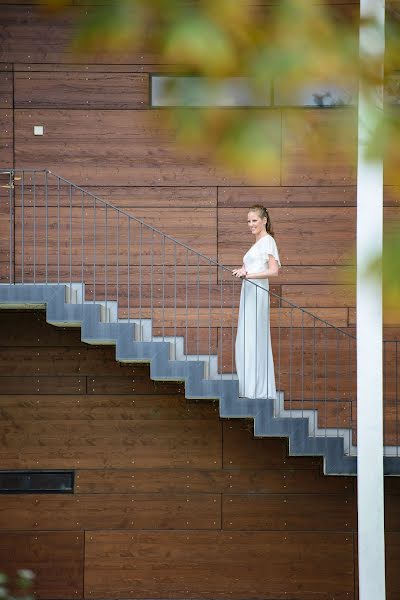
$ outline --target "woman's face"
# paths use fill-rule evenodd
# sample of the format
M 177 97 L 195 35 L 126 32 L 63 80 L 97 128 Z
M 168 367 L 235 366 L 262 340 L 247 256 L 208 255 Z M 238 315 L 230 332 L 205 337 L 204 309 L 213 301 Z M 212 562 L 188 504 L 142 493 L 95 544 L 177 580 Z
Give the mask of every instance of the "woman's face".
M 261 218 L 257 212 L 249 211 L 247 222 L 251 233 L 257 236 L 265 231 L 265 225 L 267 221 L 266 217 Z

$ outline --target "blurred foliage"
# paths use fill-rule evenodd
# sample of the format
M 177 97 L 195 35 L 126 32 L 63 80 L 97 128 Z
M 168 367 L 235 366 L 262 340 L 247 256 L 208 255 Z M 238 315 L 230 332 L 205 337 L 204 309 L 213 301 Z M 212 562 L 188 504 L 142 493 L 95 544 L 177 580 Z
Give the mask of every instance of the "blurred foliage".
M 335 82 L 349 90 L 353 106 L 334 108 L 347 114 L 344 119 L 333 119 L 330 133 L 315 120 L 309 118 L 310 110 L 299 110 L 301 123 L 298 131 L 285 131 L 285 136 L 301 137 L 301 151 L 322 162 L 335 160 L 336 151 L 355 169 L 356 151 L 358 82 L 361 81 L 370 107 L 369 137 L 366 155 L 371 161 L 384 154 L 391 185 L 400 186 L 400 170 L 397 166 L 400 150 L 399 85 L 400 49 L 400 10 L 398 2 L 386 1 L 386 30 L 385 75 L 381 71 L 382 56 L 359 54 L 359 26 L 378 32 L 380 26 L 371 19 L 360 23 L 359 6 L 307 0 L 136 0 L 103 0 L 102 5 L 87 6 L 77 28 L 75 47 L 76 52 L 117 53 L 140 53 L 144 62 L 170 65 L 168 70 L 182 75 L 201 76 L 217 82 L 226 77 L 247 77 L 257 98 L 270 93 L 271 86 L 290 96 L 311 82 Z M 186 108 L 181 106 L 162 112 L 176 132 L 177 141 L 194 149 L 205 150 L 219 163 L 229 165 L 251 182 L 262 184 L 268 174 L 278 173 L 281 158 L 280 129 L 271 117 L 271 110 L 226 108 Z M 400 303 L 399 274 L 400 256 L 396 234 L 386 240 L 384 262 L 389 261 L 385 281 L 385 293 L 391 304 Z M 380 110 L 375 89 L 385 83 L 390 104 Z M 340 106 L 344 102 L 332 100 L 329 94 L 315 95 L 315 106 L 323 106 L 327 96 L 331 106 Z M 70 4 L 69 0 L 48 0 L 54 10 Z
M 0 600 L 34 600 L 34 597 L 31 592 L 33 583 L 35 576 L 31 570 L 27 569 L 18 569 L 14 580 L 10 580 L 4 573 L 0 573 Z

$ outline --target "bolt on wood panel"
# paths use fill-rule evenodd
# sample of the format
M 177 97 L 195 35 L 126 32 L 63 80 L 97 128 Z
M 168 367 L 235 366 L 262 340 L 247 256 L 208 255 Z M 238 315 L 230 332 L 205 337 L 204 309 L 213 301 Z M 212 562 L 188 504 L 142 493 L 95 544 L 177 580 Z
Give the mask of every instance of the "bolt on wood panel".
M 2 571 L 14 577 L 17 568 L 24 568 L 32 570 L 36 575 L 34 589 L 37 597 L 43 600 L 51 600 L 55 599 L 68 600 L 83 597 L 84 545 L 84 535 L 78 532 L 64 531 L 52 532 L 38 531 L 4 532 L 0 537 L 0 560 Z
M 261 531 L 281 530 L 288 531 L 353 531 L 356 526 L 356 506 L 353 495 L 341 496 L 325 494 L 311 496 L 307 494 L 281 494 L 233 495 L 225 494 L 223 498 L 223 528 L 230 531 L 238 530 Z
M 87 532 L 86 540 L 85 596 L 89 598 L 186 598 L 190 596 L 205 598 L 226 598 L 227 590 L 233 590 L 234 597 L 265 598 L 274 599 L 285 592 L 298 599 L 307 599 L 316 594 L 324 600 L 334 597 L 343 600 L 353 594 L 353 535 L 344 533 L 244 532 L 225 531 L 215 532 L 200 532 L 147 532 L 135 533 Z
M 218 208 L 235 208 L 239 214 L 243 215 L 249 207 L 255 204 L 260 204 L 269 208 L 323 207 L 356 206 L 356 189 L 355 185 L 338 186 L 333 185 L 317 186 L 292 186 L 266 187 L 256 186 L 248 187 L 244 186 L 236 187 L 220 187 L 218 190 Z
M 12 67 L 8 70 L 4 70 L 0 69 L 0 109 L 7 109 L 12 110 L 13 102 L 13 80 Z
M 26 73 L 16 72 L 14 78 L 15 84 L 15 108 L 44 109 L 143 109 L 148 107 L 149 101 L 149 80 L 147 74 L 120 73 L 109 73 L 106 65 L 103 72 L 42 72 Z
M 0 5 L 0 19 L 3 31 L 3 41 L 0 56 L 0 62 L 16 62 L 21 64 L 42 63 L 78 63 L 84 67 L 89 63 L 95 63 L 108 64 L 111 59 L 110 55 L 103 52 L 77 54 L 73 48 L 72 43 L 75 21 L 85 15 L 87 8 L 76 6 L 58 14 L 51 11 L 47 14 L 31 4 L 37 4 L 36 0 L 28 5 L 19 4 L 19 1 L 8 4 Z M 139 50 L 135 52 L 126 52 L 112 59 L 120 64 L 157 64 L 161 61 L 153 54 Z
M 129 468 L 133 466 L 141 468 L 187 467 L 200 468 L 219 468 L 221 463 L 221 428 L 219 423 L 207 420 L 185 419 L 164 419 L 128 420 L 121 418 L 98 420 L 79 418 L 72 420 L 25 421 L 19 426 L 8 420 L 3 443 L 3 465 L 9 469 L 24 468 L 33 468 L 39 464 L 43 468 L 97 468 L 101 467 L 120 468 Z
M 170 493 L 205 493 L 252 494 L 273 494 L 277 493 L 294 494 L 336 494 L 350 496 L 354 491 L 354 477 L 324 477 L 315 467 L 313 470 L 296 468 L 279 470 L 275 469 L 247 469 L 229 468 L 225 466 L 223 470 L 213 470 L 167 469 L 163 470 L 147 469 L 111 470 L 112 469 L 79 470 L 76 474 L 75 493 L 92 493 L 96 494 L 113 493 L 151 492 Z M 280 446 L 280 440 L 274 440 L 276 446 Z M 391 488 L 394 494 L 397 488 Z
M 213 422 L 219 414 L 217 401 L 185 401 L 182 394 L 176 394 L 142 395 L 138 393 L 124 395 L 116 393 L 107 395 L 97 395 L 91 394 L 47 396 L 39 400 L 36 395 L 22 395 L 18 397 L 1 393 L 1 406 L 3 410 L 3 416 L 11 421 L 13 417 L 18 420 L 30 422 L 32 426 L 37 422 L 53 422 L 58 425 L 64 421 L 72 423 L 76 421 L 96 421 L 104 426 L 107 421 L 125 421 L 131 423 L 156 420 L 193 421 L 195 420 Z
M 166 125 L 163 110 L 58 110 L 37 109 L 29 111 L 17 109 L 15 113 L 15 145 L 17 166 L 46 167 L 79 185 L 107 186 L 111 185 L 162 186 L 168 185 L 181 186 L 187 185 L 208 186 L 249 183 L 239 174 L 217 167 L 209 157 L 187 149 L 177 149 L 175 142 L 176 137 L 174 131 Z M 264 185 L 279 185 L 279 169 L 266 175 Z M 39 123 L 45 125 L 46 133 L 42 138 L 32 138 L 32 126 Z M 265 117 L 275 121 L 279 116 L 273 110 Z M 65 141 L 64 145 L 59 144 L 60 137 Z M 83 154 L 86 160 L 81 160 Z
M 217 187 L 179 186 L 122 186 L 115 183 L 111 186 L 85 186 L 86 204 L 91 195 L 109 203 L 120 209 L 147 208 L 152 207 L 155 213 L 160 208 L 178 209 L 217 208 Z M 47 206 L 74 207 L 82 207 L 82 194 L 73 188 L 70 195 L 70 186 L 60 181 L 60 186 L 55 184 L 54 180 L 48 180 Z M 33 206 L 33 194 L 35 190 L 35 203 L 38 208 L 47 205 L 42 180 L 36 181 L 27 174 L 28 182 L 23 195 L 21 188 L 17 187 L 15 191 L 15 203 L 19 208 L 23 203 L 27 206 Z
M 72 494 L 67 495 L 29 494 L 20 495 L 10 494 L 0 496 L 0 530 L 9 530 L 10 522 L 14 522 L 14 530 L 44 530 L 51 531 L 60 530 L 77 531 L 105 529 L 112 530 L 132 530 L 221 529 L 221 500 L 219 495 L 207 493 L 201 494 L 142 493 L 112 494 L 108 493 L 103 494 Z

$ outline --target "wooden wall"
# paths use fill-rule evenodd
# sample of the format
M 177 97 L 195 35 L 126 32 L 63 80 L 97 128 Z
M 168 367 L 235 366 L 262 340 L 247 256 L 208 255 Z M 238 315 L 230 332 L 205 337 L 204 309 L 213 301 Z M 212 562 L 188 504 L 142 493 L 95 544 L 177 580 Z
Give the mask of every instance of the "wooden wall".
M 276 145 L 281 157 L 280 165 L 256 185 L 239 174 L 225 171 L 194 151 L 179 152 L 174 145 L 174 135 L 162 118 L 162 111 L 150 108 L 149 77 L 151 73 L 168 72 L 170 68 L 145 50 L 124 56 L 78 55 L 73 53 L 70 44 L 74 19 L 87 9 L 81 1 L 60 15 L 49 14 L 34 5 L 12 1 L 0 4 L 0 20 L 2 24 L 2 47 L 0 53 L 0 124 L 3 148 L 1 164 L 5 166 L 48 168 L 108 200 L 206 255 L 230 267 L 238 265 L 251 242 L 246 223 L 247 206 L 260 201 L 270 209 L 284 268 L 272 291 L 314 312 L 333 324 L 342 327 L 354 327 L 355 289 L 344 266 L 353 258 L 355 232 L 355 152 L 349 154 L 335 134 L 337 122 L 348 121 L 348 135 L 355 145 L 356 133 L 355 113 L 346 109 L 331 110 L 315 109 L 307 112 L 307 120 L 299 129 L 298 112 L 289 109 L 266 111 L 266 118 L 276 121 L 281 133 Z M 310 160 L 303 145 L 310 130 L 323 132 L 328 142 L 327 155 L 319 161 Z M 399 216 L 390 173 L 387 178 L 386 217 L 389 221 Z M 358 1 L 331 1 L 343 12 L 356 12 Z M 3 199 L 1 216 L 3 239 L 7 234 L 6 205 Z M 80 277 L 80 257 L 73 261 L 73 277 Z M 32 240 L 26 239 L 25 258 L 29 267 Z M 33 136 L 34 124 L 44 126 L 44 137 Z M 20 248 L 19 227 L 22 214 L 17 210 L 17 252 Z M 36 256 L 38 274 L 44 271 L 43 256 Z M 65 255 L 61 267 L 61 277 L 68 277 Z M 2 266 L 3 278 L 7 276 L 7 261 Z M 92 275 L 88 266 L 87 278 L 90 283 Z
M 144 52 L 115 57 L 96 55 L 81 56 L 73 54 L 69 44 L 74 18 L 87 8 L 81 3 L 60 16 L 41 14 L 37 6 L 11 1 L 0 6 L 3 42 L 0 57 L 0 123 L 3 147 L 2 164 L 18 167 L 47 167 L 107 199 L 225 265 L 237 266 L 251 242 L 245 221 L 247 206 L 260 201 L 270 208 L 284 267 L 274 290 L 289 300 L 316 311 L 323 309 L 324 318 L 339 326 L 354 326 L 354 288 L 342 266 L 349 262 L 354 247 L 355 225 L 355 153 L 350 157 L 333 132 L 338 121 L 349 120 L 349 137 L 355 141 L 355 115 L 347 110 L 313 110 L 308 112 L 308 123 L 294 135 L 298 114 L 291 110 L 274 110 L 267 117 L 278 122 L 281 133 L 277 148 L 281 156 L 281 164 L 255 186 L 238 173 L 230 174 L 195 152 L 178 153 L 175 148 L 173 134 L 162 119 L 162 111 L 149 108 L 149 74 L 169 71 L 157 57 Z M 327 134 L 329 148 L 327 156 L 321 161 L 310 161 L 306 154 L 303 141 L 311 127 Z M 396 198 L 388 186 L 386 215 L 390 219 L 396 214 Z M 357 10 L 357 1 L 335 2 L 344 11 Z M 44 137 L 33 137 L 34 124 L 44 125 Z
M 355 153 L 356 133 L 355 111 L 347 109 L 315 109 L 301 112 L 289 109 L 265 110 L 265 118 L 276 122 L 280 133 L 276 142 L 281 163 L 257 185 L 212 163 L 207 156 L 177 150 L 173 134 L 163 119 L 163 111 L 150 108 L 150 73 L 168 72 L 172 69 L 144 51 L 125 56 L 73 55 L 70 44 L 74 19 L 87 9 L 80 3 L 61 15 L 47 14 L 37 6 L 12 1 L 0 5 L 3 41 L 0 56 L 0 118 L 4 166 L 48 168 L 212 258 L 229 267 L 237 266 L 252 241 L 246 225 L 247 208 L 256 201 L 269 207 L 284 267 L 279 277 L 271 281 L 271 291 L 336 326 L 355 333 L 355 291 L 347 265 L 353 260 L 356 205 Z M 21 180 L 15 188 L 15 273 L 18 280 L 41 281 L 50 273 L 49 280 L 85 280 L 87 297 L 118 299 L 121 317 L 136 316 L 152 317 L 156 333 L 186 335 L 188 353 L 219 353 L 221 370 L 231 372 L 234 367 L 234 341 L 240 286 L 225 272 L 210 267 L 207 261 L 189 253 L 134 225 L 128 230 L 126 219 L 120 218 L 118 240 L 115 214 L 93 205 L 93 200 L 61 187 L 60 195 L 52 178 L 46 210 L 42 178 L 25 180 L 23 199 Z M 280 355 L 279 386 L 292 401 L 312 397 L 311 357 L 303 355 L 300 344 L 312 343 L 314 322 L 286 309 L 289 305 L 272 298 L 272 334 L 275 356 Z M 329 389 L 337 389 L 338 371 L 342 388 L 333 399 L 344 408 L 331 414 L 332 425 L 350 426 L 355 417 L 355 407 L 347 403 L 355 388 L 346 378 L 355 371 L 355 348 L 346 364 L 337 364 L 337 346 L 328 340 Z M 8 190 L 0 186 L 0 277 L 4 282 L 10 275 L 8 244 L 10 240 Z M 293 337 L 294 373 L 300 373 L 304 361 L 311 367 L 303 377 L 289 383 L 288 326 L 305 327 L 305 338 Z M 328 152 L 319 160 L 310 160 L 303 143 L 311 130 L 325 134 Z M 394 178 L 387 172 L 385 221 L 398 221 L 400 215 Z M 397 385 L 395 365 L 388 352 L 388 395 Z M 343 12 L 357 11 L 357 1 L 332 2 Z M 334 134 L 343 120 L 349 125 L 346 144 Z M 340 336 L 340 357 L 348 357 L 347 338 Z M 397 427 L 388 427 L 386 443 L 395 443 Z M 44 137 L 33 136 L 33 125 L 44 125 Z M 398 328 L 384 331 L 387 338 L 399 338 Z M 141 257 L 136 249 L 139 237 L 145 248 Z M 355 152 L 348 153 L 350 139 Z M 303 391 L 294 389 L 301 380 Z M 59 214 L 63 227 L 56 225 Z
M 0 494 L 0 569 L 11 573 L 18 567 L 32 568 L 37 574 L 36 589 L 39 599 L 185 598 L 323 600 L 356 598 L 356 502 L 354 477 L 323 477 L 319 458 L 288 458 L 285 439 L 253 439 L 250 422 L 220 419 L 215 402 L 187 402 L 179 384 L 150 382 L 147 365 L 120 365 L 114 361 L 114 348 L 87 346 L 80 341 L 80 330 L 56 328 L 46 324 L 43 311 L 0 311 L 0 449 L 2 469 L 73 469 L 76 474 L 74 494 Z M 387 478 L 386 506 L 388 599 L 395 600 L 399 594 L 400 523 L 398 478 Z

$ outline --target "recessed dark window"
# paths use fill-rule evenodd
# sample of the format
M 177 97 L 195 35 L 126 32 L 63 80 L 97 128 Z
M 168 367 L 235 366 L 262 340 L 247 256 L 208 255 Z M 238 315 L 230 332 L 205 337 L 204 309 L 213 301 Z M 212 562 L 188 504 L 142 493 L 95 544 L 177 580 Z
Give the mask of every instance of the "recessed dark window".
M 0 493 L 73 493 L 74 483 L 74 471 L 0 471 Z

